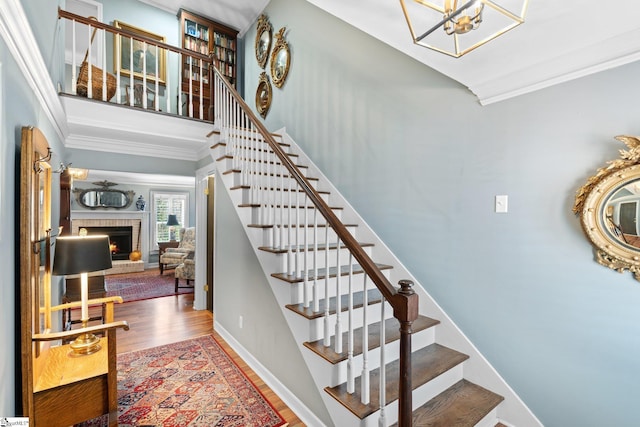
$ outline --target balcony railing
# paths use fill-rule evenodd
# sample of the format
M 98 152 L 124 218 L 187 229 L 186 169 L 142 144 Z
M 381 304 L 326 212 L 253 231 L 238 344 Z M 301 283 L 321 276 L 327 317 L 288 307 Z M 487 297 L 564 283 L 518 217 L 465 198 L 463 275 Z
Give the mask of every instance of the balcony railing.
M 170 45 L 129 29 L 106 24 L 59 9 L 58 18 L 66 20 L 68 39 L 64 42 L 70 52 L 65 62 L 67 76 L 64 92 L 97 100 L 199 119 L 211 121 L 213 100 L 213 85 L 209 85 L 212 67 L 218 62 L 215 57 Z M 83 55 L 77 51 L 81 46 L 86 48 Z M 185 91 L 182 82 L 188 82 Z

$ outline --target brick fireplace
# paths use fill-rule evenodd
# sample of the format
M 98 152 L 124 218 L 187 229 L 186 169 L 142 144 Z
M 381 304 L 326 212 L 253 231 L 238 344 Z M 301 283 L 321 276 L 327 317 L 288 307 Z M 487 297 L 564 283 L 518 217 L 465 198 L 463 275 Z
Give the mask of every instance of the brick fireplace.
M 116 248 L 112 252 L 113 268 L 105 272 L 105 274 L 114 274 L 143 271 L 148 260 L 148 239 L 146 230 L 148 230 L 148 213 L 137 211 L 96 211 L 74 210 L 72 214 L 72 234 L 77 236 L 80 228 L 87 228 L 90 234 L 114 234 L 114 241 L 110 242 L 116 244 Z M 142 251 L 142 261 L 129 261 L 129 252 L 136 249 Z M 128 244 L 124 241 L 122 236 L 127 229 L 131 237 L 126 237 Z M 116 238 L 120 243 L 115 242 Z

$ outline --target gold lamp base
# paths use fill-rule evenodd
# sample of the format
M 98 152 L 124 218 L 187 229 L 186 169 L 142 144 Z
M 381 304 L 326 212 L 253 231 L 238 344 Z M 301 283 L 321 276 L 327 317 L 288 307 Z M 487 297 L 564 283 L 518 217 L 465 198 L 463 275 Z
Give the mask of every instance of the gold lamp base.
M 101 348 L 99 343 L 100 339 L 93 334 L 89 333 L 85 333 L 77 337 L 70 345 L 71 349 L 74 350 L 72 354 L 77 356 L 86 355 L 92 354 L 98 352 Z

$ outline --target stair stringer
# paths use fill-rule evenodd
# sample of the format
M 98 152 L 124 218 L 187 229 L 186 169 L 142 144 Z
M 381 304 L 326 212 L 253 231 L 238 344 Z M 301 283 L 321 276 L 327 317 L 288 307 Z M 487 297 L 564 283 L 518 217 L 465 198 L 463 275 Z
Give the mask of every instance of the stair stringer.
M 519 397 L 479 351 L 389 249 L 310 159 L 305 154 L 284 129 L 276 131 L 290 147 L 289 152 L 299 155 L 298 162 L 308 166 L 307 175 L 318 178 L 318 189 L 330 192 L 329 205 L 343 207 L 342 222 L 358 224 L 357 234 L 358 240 L 373 243 L 371 258 L 377 262 L 392 265 L 389 278 L 394 285 L 401 279 L 408 279 L 414 282 L 414 290 L 419 296 L 421 314 L 437 319 L 441 322 L 436 328 L 436 342 L 469 355 L 469 359 L 461 367 L 464 378 L 503 396 L 504 400 L 495 410 L 495 419 L 512 426 L 543 426 Z M 223 175 L 224 170 L 219 170 L 219 162 L 215 161 L 216 167 L 238 215 L 280 307 L 312 376 L 322 395 L 324 403 L 336 425 L 343 426 L 373 426 L 372 417 L 360 421 L 334 399 L 322 390 L 327 384 L 327 362 L 303 346 L 303 342 L 309 339 L 309 326 L 307 320 L 284 307 L 301 294 L 300 286 L 291 285 L 290 289 L 281 281 L 272 277 L 271 273 L 279 270 L 280 264 L 274 256 L 258 249 L 263 243 L 263 231 L 247 227 L 251 217 L 238 206 L 242 203 L 237 192 L 230 190 L 233 183 L 233 177 Z M 395 422 L 397 417 L 397 403 L 387 406 L 386 415 L 389 422 Z M 378 358 L 370 358 L 371 369 L 377 368 Z M 425 402 L 417 400 L 415 395 L 413 405 L 416 407 Z M 215 160 L 220 157 L 211 152 Z

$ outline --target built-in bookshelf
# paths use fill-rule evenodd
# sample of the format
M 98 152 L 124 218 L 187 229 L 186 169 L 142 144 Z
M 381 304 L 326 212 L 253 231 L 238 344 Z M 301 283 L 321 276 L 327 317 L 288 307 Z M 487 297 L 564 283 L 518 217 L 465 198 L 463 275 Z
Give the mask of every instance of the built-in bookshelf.
M 215 65 L 231 84 L 235 86 L 237 77 L 237 31 L 231 28 L 212 20 L 181 9 L 179 15 L 181 26 L 182 48 L 206 55 L 215 54 Z M 210 103 L 209 76 L 209 70 L 207 62 L 202 64 L 199 59 L 186 56 L 183 56 L 182 65 L 182 92 L 188 95 L 190 86 L 194 97 L 194 117 L 198 117 L 198 113 L 200 105 L 200 90 L 202 90 L 203 101 L 204 119 L 209 120 L 208 113 Z M 202 89 L 199 87 L 202 82 Z

